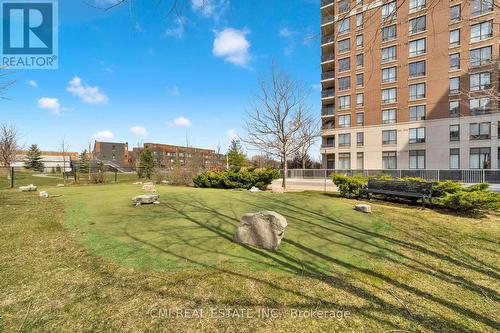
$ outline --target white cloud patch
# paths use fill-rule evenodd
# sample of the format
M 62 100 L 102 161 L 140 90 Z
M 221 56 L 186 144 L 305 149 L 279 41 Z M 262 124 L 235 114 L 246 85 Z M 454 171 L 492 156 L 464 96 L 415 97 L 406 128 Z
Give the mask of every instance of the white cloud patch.
M 141 126 L 134 126 L 130 128 L 130 131 L 135 135 L 139 137 L 143 137 L 147 136 L 148 133 L 146 128 Z
M 285 27 L 286 28 L 282 28 L 279 32 L 279 36 L 285 38 L 291 37 L 291 36 L 295 34 L 295 32 L 291 31 L 289 28 Z
M 190 0 L 191 7 L 194 12 L 202 15 L 207 18 L 212 18 L 216 21 L 220 20 L 222 14 L 228 9 L 229 1 L 227 0 Z
M 213 45 L 213 54 L 217 57 L 222 58 L 226 61 L 239 66 L 247 68 L 251 59 L 250 52 L 251 45 L 245 36 L 249 34 L 249 30 L 240 30 L 232 28 L 227 28 L 221 31 L 215 31 L 216 36 Z
M 183 17 L 177 17 L 175 20 L 176 24 L 174 27 L 170 28 L 165 31 L 165 35 L 169 37 L 180 38 L 178 39 L 183 38 L 183 37 L 185 33 L 185 29 L 186 19 Z
M 66 90 L 75 96 L 79 97 L 81 101 L 87 104 L 104 104 L 108 102 L 108 97 L 99 90 L 101 89 L 97 86 L 89 86 L 82 82 L 81 77 L 76 76 L 70 81 Z
M 321 91 L 322 87 L 322 85 L 320 84 L 313 84 L 312 83 L 311 88 L 315 90 Z
M 177 118 L 172 122 L 168 123 L 169 127 L 191 127 L 192 125 L 192 124 L 191 120 L 182 116 L 181 116 Z
M 109 130 L 102 130 L 104 131 L 100 131 L 93 134 L 92 138 L 95 139 L 112 139 L 114 136 L 113 132 L 112 132 Z
M 42 109 L 48 110 L 52 113 L 56 115 L 60 115 L 61 111 L 61 106 L 59 100 L 56 98 L 43 97 L 38 100 L 38 107 Z
M 167 91 L 169 95 L 175 96 L 179 96 L 180 94 L 180 90 L 178 86 L 174 85 L 170 87 L 167 87 Z
M 29 85 L 34 88 L 38 88 L 39 87 L 37 82 L 35 80 L 31 80 L 27 82 L 28 84 Z
M 239 136 L 236 130 L 232 129 L 230 129 L 229 131 L 228 129 L 227 135 L 232 139 L 237 139 Z

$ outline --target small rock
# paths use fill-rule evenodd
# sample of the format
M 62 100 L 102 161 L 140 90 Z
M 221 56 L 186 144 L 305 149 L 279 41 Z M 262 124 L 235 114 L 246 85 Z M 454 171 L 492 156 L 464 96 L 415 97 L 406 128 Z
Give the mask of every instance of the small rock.
M 160 183 L 164 184 L 168 184 L 170 183 L 166 180 L 164 180 Z
M 32 184 L 31 184 L 27 186 L 23 186 L 19 187 L 19 190 L 22 192 L 32 192 L 37 191 L 37 186 L 35 186 Z
M 139 206 L 143 204 L 158 204 L 160 203 L 159 198 L 161 196 L 157 195 L 142 195 L 132 198 L 133 205 L 134 204 L 137 206 Z
M 48 198 L 49 196 L 49 195 L 46 191 L 43 191 L 39 192 L 39 197 L 43 199 Z
M 249 191 L 249 192 L 253 193 L 257 193 L 262 191 L 258 188 L 254 186 L 255 187 L 252 187 Z
M 156 188 L 155 188 L 154 184 L 144 184 L 142 188 L 143 191 L 151 193 L 156 192 Z
M 63 184 L 57 184 L 56 188 L 57 187 L 65 187 L 65 185 Z
M 234 236 L 234 240 L 235 242 L 275 251 L 279 248 L 281 241 L 284 236 L 284 232 L 287 225 L 286 218 L 276 212 L 266 211 L 264 212 L 245 214 L 241 219 L 240 225 L 237 230 Z
M 372 209 L 370 205 L 364 204 L 358 204 L 355 206 L 355 210 L 360 211 L 358 212 L 368 213 L 372 213 Z

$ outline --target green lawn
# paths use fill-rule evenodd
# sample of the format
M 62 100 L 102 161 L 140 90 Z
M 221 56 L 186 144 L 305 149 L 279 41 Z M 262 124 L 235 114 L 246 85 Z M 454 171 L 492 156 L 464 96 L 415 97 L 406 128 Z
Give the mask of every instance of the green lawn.
M 374 214 L 366 215 L 354 211 L 352 201 L 321 193 L 254 194 L 245 192 L 166 187 L 158 187 L 162 203 L 158 206 L 132 207 L 130 197 L 141 193 L 140 186 L 117 184 L 113 185 L 49 188 L 49 193 L 63 196 L 42 202 L 35 195 L 0 190 L 0 288 L 5 296 L 0 301 L 0 331 L 24 330 L 30 331 L 148 331 L 335 332 L 381 332 L 395 330 L 414 332 L 496 332 L 499 328 L 499 256 L 500 228 L 496 217 L 475 220 L 417 208 L 374 203 Z M 289 223 L 280 252 L 271 252 L 234 244 L 232 237 L 242 214 L 262 210 L 274 210 L 286 216 Z M 278 318 L 261 319 L 257 316 L 216 318 L 207 314 L 214 307 L 220 309 L 277 309 Z M 295 309 L 306 310 L 349 311 L 344 319 L 294 318 L 290 314 Z M 178 318 L 157 318 L 158 309 L 204 309 L 205 316 L 200 319 Z

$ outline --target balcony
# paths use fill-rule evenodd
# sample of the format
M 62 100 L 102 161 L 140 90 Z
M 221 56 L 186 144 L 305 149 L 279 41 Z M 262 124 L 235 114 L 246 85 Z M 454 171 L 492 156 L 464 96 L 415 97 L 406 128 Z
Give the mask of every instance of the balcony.
M 322 93 L 322 97 L 323 99 L 328 98 L 333 98 L 335 94 L 335 89 L 326 89 L 328 90 L 323 90 Z
M 332 142 L 328 143 L 323 143 L 321 146 L 321 148 L 325 149 L 326 148 L 335 148 L 335 142 Z
M 321 21 L 321 25 L 324 25 L 329 24 L 334 22 L 334 16 L 332 15 L 328 15 L 323 17 L 322 17 Z
M 321 3 L 321 7 L 324 7 L 329 5 L 334 4 L 335 0 L 322 0 Z
M 330 53 L 332 54 L 327 54 L 322 56 L 321 61 L 322 59 L 322 63 L 332 61 L 334 60 L 334 53 Z
M 327 71 L 322 73 L 322 80 L 330 80 L 335 78 L 335 71 Z
M 334 41 L 334 35 L 332 35 L 334 34 L 322 37 L 321 44 L 321 45 L 330 44 L 328 43 L 333 43 Z
M 332 123 L 327 123 L 322 125 L 321 130 L 324 131 L 331 130 L 335 129 L 335 125 L 332 121 Z
M 331 116 L 335 115 L 335 108 L 333 107 L 324 107 L 326 108 L 322 108 L 322 110 L 321 115 L 324 116 Z

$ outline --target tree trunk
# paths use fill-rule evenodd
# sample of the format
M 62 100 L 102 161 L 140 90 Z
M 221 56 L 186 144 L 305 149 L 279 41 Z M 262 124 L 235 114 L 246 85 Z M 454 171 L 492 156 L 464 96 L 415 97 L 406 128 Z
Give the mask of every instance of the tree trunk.
M 286 190 L 287 179 L 288 167 L 288 163 L 286 153 L 284 156 L 284 171 L 282 185 L 283 189 Z

